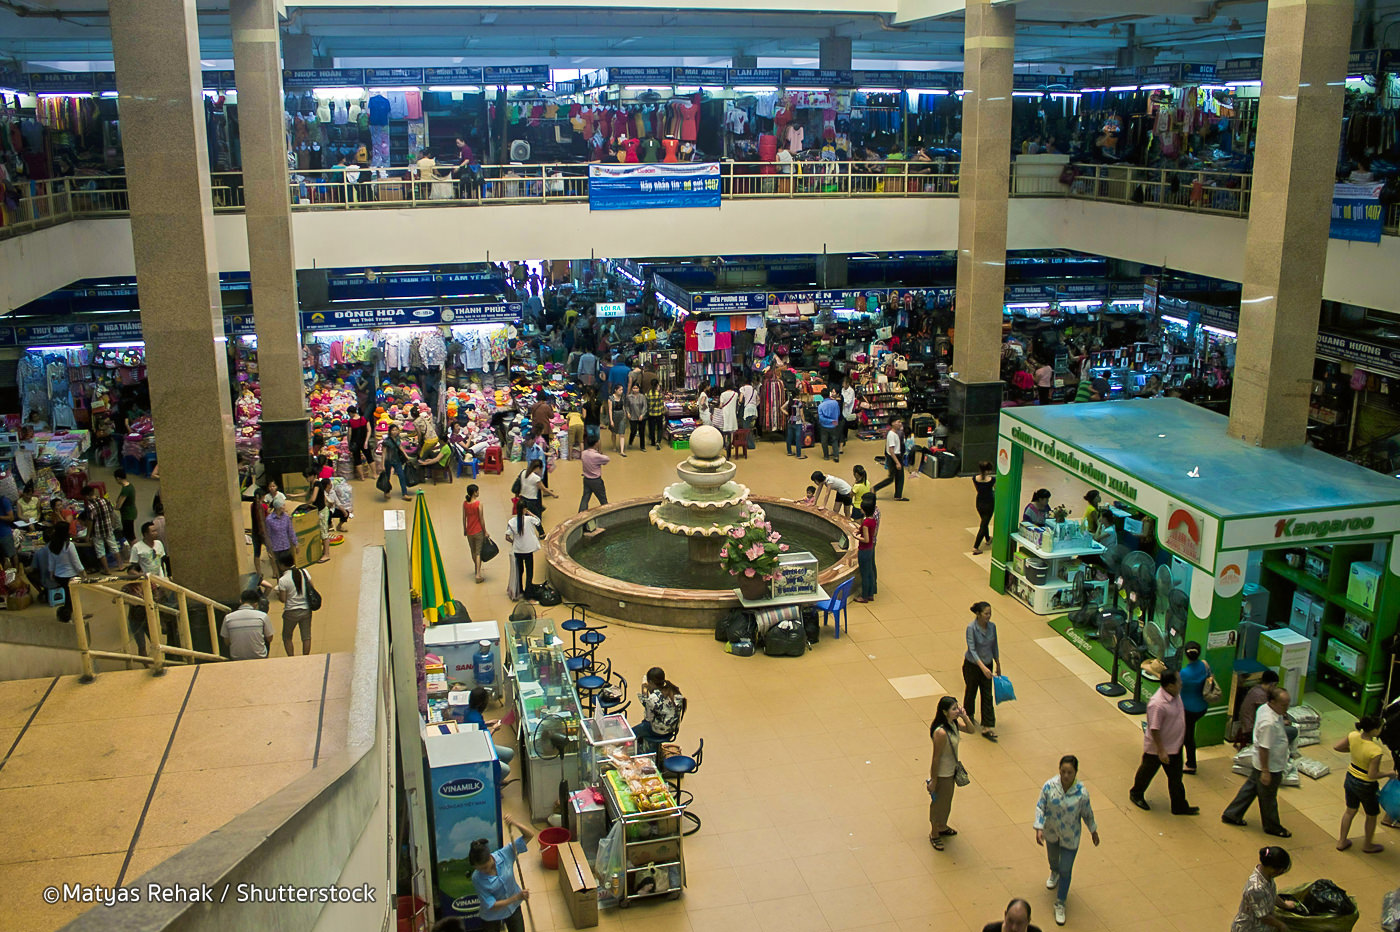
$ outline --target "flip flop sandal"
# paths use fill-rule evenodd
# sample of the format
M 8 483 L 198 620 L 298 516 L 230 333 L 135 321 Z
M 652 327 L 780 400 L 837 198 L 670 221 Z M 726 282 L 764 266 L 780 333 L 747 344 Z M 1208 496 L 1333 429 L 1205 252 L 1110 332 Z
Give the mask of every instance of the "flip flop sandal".
M 1336 850 L 1341 851 L 1345 851 L 1352 847 L 1353 842 L 1349 839 L 1336 846 Z
M 1385 849 L 1383 844 L 1374 844 L 1362 849 L 1363 853 L 1372 854 L 1383 852 Z
M 982 732 L 981 736 L 986 739 L 993 742 L 998 742 L 998 736 L 993 732 Z
M 951 828 L 947 828 L 939 833 L 940 836 L 945 837 L 950 837 L 955 836 L 958 834 L 957 830 Z
M 930 843 L 935 850 L 941 851 L 945 850 L 944 842 L 941 837 L 930 838 Z

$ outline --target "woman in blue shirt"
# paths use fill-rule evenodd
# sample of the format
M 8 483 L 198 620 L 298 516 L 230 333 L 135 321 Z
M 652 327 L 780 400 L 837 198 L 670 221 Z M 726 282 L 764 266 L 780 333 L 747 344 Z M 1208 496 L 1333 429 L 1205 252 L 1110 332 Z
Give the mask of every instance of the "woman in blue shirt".
M 536 834 L 531 827 L 517 823 L 508 815 L 504 819 L 507 826 L 519 829 L 523 836 L 493 852 L 487 839 L 477 839 L 470 847 L 468 861 L 473 870 L 470 878 L 480 899 L 480 916 L 488 932 L 523 932 L 524 924 L 520 914 L 520 905 L 528 900 L 529 893 L 517 884 L 514 868 L 515 857 L 528 849 L 528 843 Z
M 1050 868 L 1046 887 L 1057 891 L 1054 906 L 1055 922 L 1060 925 L 1065 925 L 1065 904 L 1070 884 L 1073 865 L 1080 844 L 1083 825 L 1089 828 L 1093 844 L 1098 847 L 1100 840 L 1087 789 L 1077 780 L 1078 760 L 1075 755 L 1065 755 L 1060 759 L 1059 774 L 1044 783 L 1037 803 L 1034 825 L 1037 843 L 1046 847 Z
M 1183 650 L 1186 661 L 1180 671 L 1181 690 L 1180 697 L 1185 715 L 1185 735 L 1183 773 L 1194 774 L 1197 770 L 1195 728 L 1197 723 L 1206 713 L 1208 706 L 1203 694 L 1205 682 L 1213 675 L 1210 666 L 1200 658 L 1202 648 L 1198 642 L 1190 641 L 1185 644 Z

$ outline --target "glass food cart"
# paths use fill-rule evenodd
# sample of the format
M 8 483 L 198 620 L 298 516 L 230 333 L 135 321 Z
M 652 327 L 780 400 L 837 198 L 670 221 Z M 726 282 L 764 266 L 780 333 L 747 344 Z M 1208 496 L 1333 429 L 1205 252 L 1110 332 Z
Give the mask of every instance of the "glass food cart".
M 514 702 L 523 794 L 529 805 L 532 821 L 543 821 L 554 813 L 560 797 L 559 784 L 564 780 L 572 789 L 580 786 L 580 764 L 581 710 L 572 678 L 565 666 L 564 645 L 550 620 L 534 618 L 507 621 L 510 689 Z

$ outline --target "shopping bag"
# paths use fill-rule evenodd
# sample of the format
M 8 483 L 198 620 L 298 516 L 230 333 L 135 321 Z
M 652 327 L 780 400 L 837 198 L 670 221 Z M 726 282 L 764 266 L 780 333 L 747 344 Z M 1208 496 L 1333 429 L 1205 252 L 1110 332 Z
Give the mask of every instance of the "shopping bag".
M 489 562 L 499 555 L 500 549 L 498 544 L 488 535 L 483 541 L 480 548 L 480 556 L 483 563 Z
M 993 685 L 995 701 L 998 705 L 1007 702 L 1014 701 L 1016 698 L 1011 680 L 1006 676 L 998 675 L 993 677 Z
M 1355 925 L 1359 917 L 1354 897 L 1347 897 L 1348 912 L 1339 912 L 1319 914 L 1307 914 L 1306 907 L 1303 913 L 1284 908 L 1277 909 L 1275 914 L 1283 923 L 1286 928 L 1295 932 L 1349 932 Z M 1306 900 L 1316 881 L 1291 889 L 1278 891 L 1281 897 L 1290 897 L 1301 904 Z
M 391 486 L 390 470 L 387 469 L 380 473 L 375 482 L 375 487 L 381 492 L 386 495 L 390 494 Z
M 1400 780 L 1390 779 L 1381 789 L 1379 795 L 1380 805 L 1392 821 L 1400 820 Z

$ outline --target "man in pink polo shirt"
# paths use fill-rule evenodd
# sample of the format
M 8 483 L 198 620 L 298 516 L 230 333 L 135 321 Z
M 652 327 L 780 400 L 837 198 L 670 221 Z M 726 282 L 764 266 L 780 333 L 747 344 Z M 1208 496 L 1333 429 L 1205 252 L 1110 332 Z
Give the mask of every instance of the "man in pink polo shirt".
M 1144 753 L 1129 795 L 1130 801 L 1140 809 L 1151 809 L 1143 795 L 1160 767 L 1164 768 L 1167 776 L 1171 810 L 1174 815 L 1197 815 L 1200 807 L 1190 805 L 1187 801 L 1182 778 L 1182 751 L 1185 735 L 1185 710 L 1179 698 L 1181 684 L 1177 671 L 1167 670 L 1161 676 L 1159 689 L 1149 702 L 1146 709 L 1147 728 L 1144 734 Z

